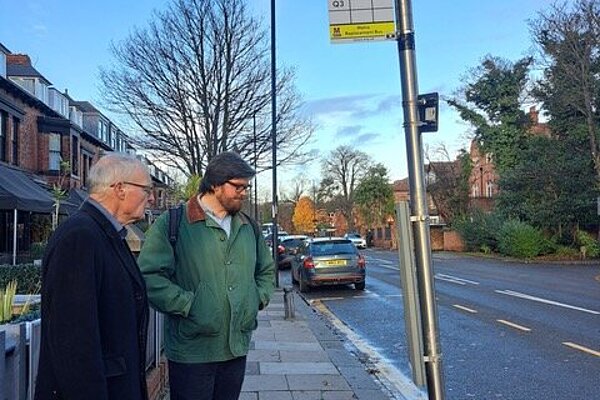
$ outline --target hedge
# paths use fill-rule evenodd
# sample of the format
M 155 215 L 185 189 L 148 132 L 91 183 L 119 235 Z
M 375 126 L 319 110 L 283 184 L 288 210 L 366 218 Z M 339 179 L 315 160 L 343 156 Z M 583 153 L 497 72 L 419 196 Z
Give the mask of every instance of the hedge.
M 41 267 L 30 264 L 21 264 L 19 265 L 0 265 L 0 288 L 5 288 L 8 283 L 13 280 L 17 280 L 17 294 L 36 294 L 40 292 L 41 284 Z

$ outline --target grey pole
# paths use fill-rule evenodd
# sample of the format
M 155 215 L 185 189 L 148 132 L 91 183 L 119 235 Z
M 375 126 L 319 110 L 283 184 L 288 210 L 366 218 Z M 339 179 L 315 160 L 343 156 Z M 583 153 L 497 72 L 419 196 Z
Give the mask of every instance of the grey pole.
M 256 174 L 254 181 L 254 219 L 260 224 L 259 218 L 258 199 L 258 180 Z M 253 137 L 254 143 L 253 141 L 254 151 L 254 170 L 257 171 L 257 149 L 256 126 L 256 111 L 253 114 Z
M 13 261 L 12 265 L 16 265 L 17 251 L 17 231 L 18 213 L 17 209 L 14 209 L 13 222 Z
M 412 18 L 411 0 L 396 0 L 396 18 L 398 35 L 397 39 L 399 56 L 403 106 L 405 137 L 406 141 L 411 207 L 411 221 L 413 225 L 416 267 L 423 332 L 424 358 L 429 399 L 444 400 L 444 387 L 442 377 L 442 365 L 438 331 L 438 320 L 435 299 L 430 242 L 428 209 L 424 179 L 424 169 L 421 138 L 419 130 L 418 108 L 417 99 L 418 93 L 414 30 Z
M 279 287 L 279 270 L 277 260 L 278 234 L 278 207 L 277 184 L 277 152 L 276 129 L 276 115 L 277 111 L 276 104 L 276 46 L 275 23 L 275 0 L 271 0 L 271 85 L 272 107 L 272 182 L 272 221 L 273 225 L 272 238 L 272 251 L 275 262 L 275 279 L 276 287 Z

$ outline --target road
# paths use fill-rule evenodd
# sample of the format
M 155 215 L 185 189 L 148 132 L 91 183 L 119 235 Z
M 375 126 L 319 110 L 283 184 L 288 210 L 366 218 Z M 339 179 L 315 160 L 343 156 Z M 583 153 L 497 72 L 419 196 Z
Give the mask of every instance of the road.
M 600 375 L 600 267 L 587 265 L 558 265 L 522 264 L 441 253 L 433 256 L 445 385 L 447 399 L 509 399 L 513 400 L 550 399 L 600 399 L 597 383 Z M 311 302 L 324 305 L 383 361 L 389 363 L 404 375 L 410 376 L 403 316 L 402 295 L 399 282 L 398 259 L 396 252 L 369 250 L 364 251 L 367 262 L 367 291 L 356 291 L 350 286 L 329 287 L 314 289 L 304 296 Z M 289 282 L 289 273 L 282 272 L 282 282 Z

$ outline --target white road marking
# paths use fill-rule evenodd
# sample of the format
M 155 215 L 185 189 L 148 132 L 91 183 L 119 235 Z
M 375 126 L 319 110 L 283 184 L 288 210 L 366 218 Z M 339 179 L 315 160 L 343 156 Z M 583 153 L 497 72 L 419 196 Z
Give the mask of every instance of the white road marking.
M 441 276 L 440 276 L 436 274 L 434 277 L 436 279 L 453 283 L 461 285 L 466 285 L 466 283 L 459 280 L 449 278 Z
M 474 285 L 479 285 L 480 283 L 479 282 L 466 279 L 458 277 L 451 275 L 439 273 L 435 275 L 436 278 L 444 280 L 443 278 L 466 283 Z
M 315 299 L 311 299 L 310 298 L 309 303 L 312 304 L 315 302 L 322 301 L 329 301 L 342 300 L 346 299 L 343 297 L 323 297 L 321 298 Z
M 466 311 L 470 313 L 477 313 L 478 311 L 467 307 L 456 304 L 452 305 L 456 308 Z
M 508 326 L 527 332 L 531 331 L 531 329 L 524 326 L 513 323 L 512 322 L 500 319 L 498 319 L 497 322 L 499 322 Z
M 600 352 L 598 351 L 593 350 L 584 346 L 579 345 L 571 342 L 563 342 L 562 344 L 575 349 L 600 357 Z
M 495 290 L 496 293 L 507 295 L 520 298 L 539 302 L 566 308 L 584 312 L 589 313 L 595 315 L 599 315 L 600 311 L 597 311 L 575 306 L 546 299 L 541 298 L 533 296 L 510 290 Z
M 384 295 L 384 297 L 403 297 L 403 295 L 401 294 L 393 294 L 389 295 Z
M 374 373 L 382 384 L 390 391 L 394 399 L 403 399 L 408 398 L 416 400 L 426 400 L 426 395 L 415 386 L 410 377 L 405 376 L 402 372 L 392 365 L 390 361 L 381 356 L 370 344 L 358 335 L 349 327 L 340 320 L 322 303 L 314 302 L 313 306 L 330 320 L 337 330 L 346 336 L 358 350 L 367 355 L 370 363 L 373 367 Z

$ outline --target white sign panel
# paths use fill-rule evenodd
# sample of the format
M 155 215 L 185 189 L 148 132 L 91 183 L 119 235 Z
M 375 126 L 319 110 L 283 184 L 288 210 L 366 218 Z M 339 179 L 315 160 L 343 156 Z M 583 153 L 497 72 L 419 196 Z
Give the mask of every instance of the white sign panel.
M 328 0 L 330 28 L 330 38 L 333 43 L 348 42 L 368 40 L 386 40 L 395 38 L 395 13 L 393 4 L 394 0 Z

